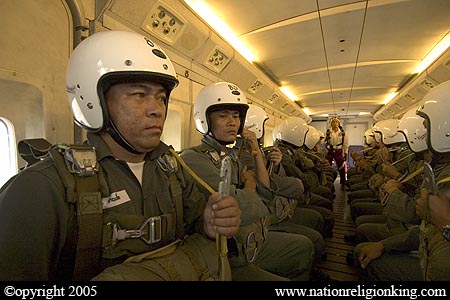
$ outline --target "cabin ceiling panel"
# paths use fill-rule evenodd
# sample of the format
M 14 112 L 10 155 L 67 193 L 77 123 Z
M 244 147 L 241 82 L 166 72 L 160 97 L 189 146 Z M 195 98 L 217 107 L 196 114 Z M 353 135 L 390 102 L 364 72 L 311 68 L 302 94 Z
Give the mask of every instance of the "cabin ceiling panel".
M 351 97 L 352 97 L 351 101 L 355 100 L 356 101 L 360 99 L 366 101 L 372 101 L 372 103 L 375 103 L 382 104 L 382 101 L 379 100 L 381 95 L 387 95 L 390 91 L 390 90 L 383 87 L 367 87 L 363 89 L 353 89 L 351 93 Z
M 347 89 L 353 85 L 354 68 L 343 68 L 341 69 L 330 70 L 329 73 L 329 77 L 331 82 L 331 86 L 332 90 L 339 90 L 343 89 L 343 90 Z
M 300 101 L 304 107 L 310 107 L 318 105 L 333 105 L 332 99 L 331 92 L 327 91 L 323 91 L 325 92 L 303 96 Z
M 428 73 L 429 77 L 430 77 L 436 81 L 436 82 L 440 83 L 445 81 L 450 80 L 450 59 L 447 64 L 445 64 L 441 65 L 430 72 Z
M 221 79 L 224 81 L 229 81 L 239 86 L 243 90 L 247 90 L 254 82 L 257 78 L 255 74 L 248 68 L 245 60 L 239 56 L 238 56 L 230 62 L 220 74 Z
M 297 103 L 306 107 L 314 114 L 316 104 L 326 103 L 330 114 L 349 112 L 356 103 L 367 103 L 364 109 L 373 104 L 371 112 L 377 111 L 390 92 L 405 92 L 406 84 L 419 85 L 412 73 L 415 67 L 425 56 L 450 30 L 450 0 L 372 0 L 368 1 L 322 0 L 288 0 L 278 1 L 274 4 L 273 0 L 232 0 L 228 1 L 212 0 L 203 1 L 228 25 L 259 59 L 259 66 L 275 85 L 289 88 L 292 93 L 300 97 Z M 446 68 L 429 68 L 430 76 L 437 81 L 446 80 L 448 76 Z M 276 107 L 283 106 L 286 99 L 283 95 L 282 100 L 271 100 L 266 102 Z M 239 78 L 249 76 L 230 72 L 227 78 Z M 244 90 L 255 81 L 246 79 Z M 256 72 L 254 80 L 259 78 Z M 330 89 L 334 92 L 331 98 Z
M 365 61 L 395 59 L 410 59 L 421 60 L 427 53 L 448 31 L 450 27 L 450 20 L 449 16 L 450 6 L 450 1 L 444 0 L 433 0 L 429 1 L 417 0 L 410 1 L 397 1 L 390 4 L 382 5 L 378 5 L 377 1 L 369 1 L 370 8 L 367 14 L 362 43 L 361 48 L 360 61 Z
M 247 88 L 246 92 L 247 92 L 252 96 L 253 96 L 262 101 L 267 101 L 265 100 L 269 99 L 272 94 L 273 90 L 273 85 L 264 79 L 258 78 L 251 84 L 251 86 Z
M 126 20 L 131 23 L 139 27 L 145 19 L 147 14 L 157 2 L 157 0 L 134 0 L 131 6 L 129 0 L 115 0 L 109 9 L 110 11 Z
M 360 42 L 362 28 L 364 24 L 364 7 L 361 7 L 361 9 L 324 16 L 322 18 L 322 23 L 324 43 L 326 48 L 326 54 L 329 67 L 331 68 L 335 66 L 346 64 L 354 64 L 358 57 L 359 42 Z
M 264 64 L 274 74 L 280 78 L 298 72 L 304 71 L 321 67 L 326 63 L 323 48 L 323 43 L 320 34 L 320 25 L 316 17 L 314 19 L 281 27 L 275 29 L 249 34 L 241 38 L 246 42 Z
M 210 1 L 206 1 L 257 55 L 274 80 L 290 88 L 300 99 L 299 104 L 311 108 L 322 103 L 328 103 L 331 114 L 343 109 L 351 108 L 355 101 L 368 101 L 373 104 L 371 111 L 377 111 L 389 93 L 394 91 L 409 78 L 415 66 L 450 29 L 450 19 L 447 14 L 450 9 L 450 1 L 442 0 L 425 1 L 421 0 L 402 1 L 398 0 L 347 1 L 335 0 L 301 1 L 281 1 L 274 6 L 268 1 L 258 1 L 258 7 L 254 10 L 255 1 Z M 446 72 L 436 71 L 436 77 L 446 78 Z M 320 8 L 320 20 L 316 5 Z M 331 98 L 330 88 L 334 92 Z
M 320 93 L 325 91 L 329 91 L 329 87 L 328 76 L 325 70 L 320 72 L 315 72 L 299 74 L 292 76 L 288 77 L 282 82 L 289 86 L 290 86 L 295 95 L 301 99 L 302 97 L 311 93 Z
M 409 60 L 386 60 L 384 61 L 373 61 L 369 63 L 363 64 L 365 63 L 359 63 L 356 73 L 357 76 L 367 77 L 378 76 L 401 76 L 408 72 L 415 66 L 416 62 Z
M 332 94 L 328 91 L 324 91 L 326 92 L 307 95 L 302 96 L 300 102 L 306 107 L 310 108 L 320 104 L 327 105 L 333 105 L 333 98 L 335 104 L 347 105 L 350 95 L 350 91 L 336 91 Z M 386 92 L 383 88 L 367 88 L 363 90 L 353 90 L 351 95 L 352 99 L 351 99 L 350 103 L 364 103 L 377 104 L 381 104 L 379 100 L 380 94 L 385 94 Z
M 203 60 L 209 53 L 205 54 L 205 51 L 209 51 L 217 45 L 213 44 L 207 44 L 207 42 L 215 43 L 217 39 L 211 39 L 211 29 L 200 20 L 179 1 L 173 0 L 165 0 L 164 2 L 155 0 L 138 0 L 134 2 L 123 0 L 116 0 L 112 5 L 109 10 L 113 17 L 120 17 L 122 22 L 131 24 L 138 30 L 143 30 L 161 42 L 163 42 L 177 50 L 181 54 L 191 59 L 201 55 L 200 60 Z M 164 26 L 163 23 L 171 19 L 171 16 L 178 20 L 173 27 L 166 27 L 171 29 L 170 34 L 166 35 L 163 30 Z M 222 48 L 232 55 L 233 51 L 231 46 L 222 42 Z M 158 23 L 158 26 L 153 26 L 154 22 Z M 159 12 L 165 12 L 160 17 Z
M 429 90 L 420 85 L 416 85 L 409 89 L 406 95 L 410 95 L 406 97 L 408 97 L 412 96 L 415 102 L 422 100 L 425 95 L 429 92 Z
M 310 13 L 317 9 L 315 0 L 301 0 L 301 6 L 298 0 L 289 0 L 277 1 L 275 6 L 273 0 L 244 1 L 240 0 L 208 0 L 207 2 L 210 7 L 225 23 L 230 25 L 236 35 L 241 36 L 264 27 L 280 22 L 280 20 L 288 20 L 292 18 Z
M 320 9 L 324 9 L 336 7 L 341 6 L 346 4 L 357 3 L 362 1 L 360 0 L 318 0 L 319 6 Z

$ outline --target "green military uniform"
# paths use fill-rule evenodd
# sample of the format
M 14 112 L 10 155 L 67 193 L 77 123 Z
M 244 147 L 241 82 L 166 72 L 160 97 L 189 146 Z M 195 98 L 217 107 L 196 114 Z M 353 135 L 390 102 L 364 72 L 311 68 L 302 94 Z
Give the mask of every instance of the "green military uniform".
M 384 175 L 378 175 L 379 179 L 375 180 L 371 179 L 369 185 L 373 194 L 369 194 L 363 195 L 364 191 L 359 191 L 351 192 L 347 195 L 351 204 L 351 214 L 353 219 L 356 220 L 359 216 L 366 215 L 375 215 L 383 213 L 383 208 L 380 203 L 381 198 L 383 198 L 383 194 L 378 192 L 384 182 Z M 395 166 L 401 174 L 408 172 L 408 168 L 410 164 L 414 159 L 414 153 L 409 148 L 406 143 L 402 143 L 390 148 L 392 150 L 397 149 L 393 152 L 392 159 L 396 164 Z
M 305 188 L 305 201 L 297 203 L 300 206 L 313 209 L 319 212 L 323 216 L 324 222 L 324 228 L 323 233 L 325 237 L 332 237 L 332 229 L 334 225 L 333 203 L 331 200 L 312 192 L 315 180 L 311 175 L 303 172 L 296 166 L 294 158 L 294 153 L 287 144 L 279 143 L 279 148 L 283 155 L 281 163 L 285 171 L 287 176 L 300 178 L 302 181 Z
M 322 154 L 323 153 L 309 149 L 303 144 L 303 148 L 298 150 L 300 153 L 304 153 L 306 158 L 312 161 L 313 165 L 311 168 L 317 174 L 320 184 L 321 185 L 326 186 L 333 194 L 335 191 L 334 181 L 337 177 L 337 171 L 332 168 L 332 167 Z M 303 166 L 308 169 L 308 160 L 303 160 Z
M 313 242 L 315 251 L 316 262 L 320 261 L 324 252 L 324 241 L 322 235 L 318 232 L 324 230 L 324 220 L 320 213 L 311 209 L 297 207 L 297 199 L 302 199 L 304 191 L 296 178 L 286 176 L 282 164 L 270 173 L 270 179 L 272 194 L 266 194 L 271 196 L 271 199 L 267 199 L 271 218 L 269 230 L 299 234 L 306 236 Z M 256 168 L 254 158 L 250 152 L 245 149 L 244 151 L 239 151 L 241 163 L 251 170 Z M 235 146 L 239 148 L 241 139 L 239 139 Z
M 364 157 L 368 163 L 368 167 L 359 171 L 361 173 L 355 174 L 351 171 L 349 179 L 350 189 L 351 193 L 346 193 L 350 203 L 355 199 L 372 197 L 376 194 L 371 190 L 369 183 L 370 179 L 377 174 L 381 175 L 383 174 L 382 163 L 377 156 L 378 148 L 373 148 L 366 154 L 371 154 Z
M 389 237 L 382 241 L 386 253 L 370 264 L 363 273 L 368 274 L 368 278 L 374 280 L 381 278 L 384 280 L 421 280 L 446 281 L 450 280 L 450 242 L 444 239 L 441 233 L 441 229 L 429 223 L 423 231 L 419 226 L 412 226 L 405 233 Z M 437 191 L 445 193 L 450 190 L 450 181 L 445 181 L 450 175 L 450 156 L 446 155 L 435 155 L 433 157 L 433 169 L 437 185 Z M 354 256 L 356 260 L 359 254 L 362 244 L 355 247 Z M 421 186 L 427 187 L 426 180 Z M 419 256 L 416 254 L 419 249 Z M 358 261 L 354 261 L 356 266 Z
M 348 179 L 350 186 L 350 191 L 356 191 L 362 189 L 367 189 L 368 187 L 367 182 L 369 178 L 378 172 L 381 172 L 382 167 L 378 160 L 377 161 L 376 154 L 379 148 L 369 148 L 371 147 L 363 149 L 363 159 L 368 162 L 368 167 L 363 169 L 356 163 L 356 168 L 350 168 L 347 174 L 348 175 Z
M 435 281 L 439 280 L 450 281 L 450 242 L 445 239 L 444 238 L 441 233 L 441 229 L 432 224 L 425 226 L 424 230 L 420 230 L 420 246 L 421 266 L 425 279 Z M 437 187 L 437 193 L 443 193 L 449 196 L 450 184 L 450 153 L 440 154 L 433 154 L 433 161 L 432 165 Z M 426 181 L 424 179 L 423 187 L 427 187 L 430 192 L 432 188 L 428 186 Z
M 96 134 L 88 133 L 88 143 L 95 147 L 98 161 L 104 174 L 101 192 L 101 197 L 107 201 L 103 201 L 103 256 L 100 270 L 121 263 L 129 257 L 156 250 L 174 242 L 181 235 L 197 232 L 203 234 L 203 213 L 205 206 L 205 197 L 198 190 L 194 179 L 180 165 L 171 170 L 161 168 L 162 158 L 169 152 L 169 147 L 163 143 L 147 154 L 143 168 L 142 186 L 133 174 L 126 162 L 118 160 L 114 157 L 102 138 Z M 75 250 L 64 248 L 71 236 L 74 214 L 70 209 L 66 199 L 66 190 L 53 160 L 47 159 L 26 169 L 11 179 L 0 189 L 0 217 L 2 224 L 0 231 L 0 280 L 53 280 L 70 279 L 72 275 L 70 271 L 70 254 Z M 147 232 L 161 231 L 145 243 L 142 238 L 120 237 L 127 230 L 138 230 L 144 223 Z M 173 187 L 171 181 L 173 177 L 171 172 L 176 176 L 182 201 L 181 211 L 177 213 Z M 131 270 L 126 268 L 115 278 L 136 280 Z M 178 279 L 170 276 L 170 269 L 163 269 L 164 273 L 152 279 Z M 102 228 L 91 228 L 102 233 Z M 148 219 L 154 224 L 145 223 Z M 176 232 L 180 227 L 183 232 Z
M 388 196 L 384 207 L 379 203 L 366 203 L 366 206 L 371 205 L 376 206 L 383 209 L 383 215 L 362 215 L 356 219 L 357 231 L 357 240 L 361 242 L 368 241 L 378 241 L 393 235 L 404 232 L 412 224 L 420 224 L 420 219 L 415 212 L 415 196 L 418 192 L 422 179 L 422 174 L 421 169 L 423 161 L 410 160 L 408 166 L 408 174 L 416 175 L 404 183 L 404 191 L 396 190 Z
M 368 243 L 359 243 L 354 249 L 353 254 L 355 270 L 360 275 L 363 280 L 370 281 L 414 281 L 423 280 L 423 275 L 421 271 L 417 250 L 419 246 L 419 230 L 418 226 L 413 226 L 406 232 L 392 236 L 381 241 L 384 248 L 384 254 L 380 257 L 374 260 L 364 269 L 361 268 L 358 259 L 361 249 Z
M 242 167 L 234 150 L 227 147 L 227 153 L 221 153 L 221 144 L 210 136 L 205 135 L 200 146 L 184 150 L 181 154 L 182 158 L 193 170 L 196 174 L 215 190 L 218 190 L 220 179 L 220 166 L 222 157 L 228 155 L 232 160 L 232 174 L 230 195 L 235 197 L 241 207 L 241 228 L 236 236 L 237 254 L 229 250 L 230 263 L 232 270 L 233 280 L 278 280 L 270 272 L 285 277 L 308 280 L 314 254 L 314 248 L 312 242 L 303 235 L 275 232 L 267 232 L 267 222 L 261 229 L 261 223 L 268 219 L 269 211 L 262 199 L 269 199 L 270 191 L 258 182 L 256 192 L 247 188 L 243 188 L 240 178 Z M 201 188 L 205 195 L 210 195 L 205 187 Z M 249 239 L 252 243 L 248 243 Z
M 306 154 L 303 149 L 300 148 L 295 150 L 294 155 L 296 166 L 304 173 L 308 175 L 311 179 L 312 187 L 311 192 L 318 194 L 328 199 L 332 200 L 334 197 L 332 189 L 329 185 L 322 184 L 321 176 L 315 166 L 315 163 L 311 156 Z M 333 188 L 335 186 L 332 184 Z
M 305 188 L 305 192 L 310 195 L 312 194 L 320 196 L 318 197 L 308 197 L 307 201 L 308 204 L 320 206 L 332 210 L 333 206 L 332 200 L 329 199 L 315 192 L 322 190 L 318 181 L 317 176 L 312 176 L 312 173 L 306 173 L 301 170 L 297 164 L 296 157 L 296 151 L 286 144 L 279 143 L 279 148 L 283 155 L 281 163 L 286 171 L 286 175 L 294 177 L 301 179 Z M 329 190 L 325 190 L 325 194 L 329 195 Z

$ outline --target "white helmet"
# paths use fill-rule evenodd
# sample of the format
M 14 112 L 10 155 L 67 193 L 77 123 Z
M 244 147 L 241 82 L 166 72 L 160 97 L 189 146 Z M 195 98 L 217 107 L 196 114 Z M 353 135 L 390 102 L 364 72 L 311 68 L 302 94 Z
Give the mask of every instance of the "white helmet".
M 367 130 L 366 130 L 364 134 L 364 140 L 366 144 L 366 145 L 370 145 L 373 141 L 374 140 L 374 136 L 373 129 L 371 128 Z
M 315 128 L 312 126 L 308 125 L 308 131 L 306 134 L 304 143 L 307 147 L 308 149 L 312 150 L 318 142 L 320 142 L 321 137 L 321 133 Z
M 398 125 L 398 131 L 404 134 L 405 137 L 411 150 L 418 153 L 423 151 L 427 149 L 427 145 L 426 141 L 427 131 L 423 123 L 424 119 L 416 114 L 417 108 L 409 109 L 403 116 L 400 121 Z
M 285 120 L 276 127 L 273 131 L 273 137 L 274 141 L 279 140 L 287 142 L 295 146 L 301 147 L 304 143 L 306 134 L 309 128 L 305 120 L 301 118 L 297 117 L 290 117 Z
M 148 38 L 134 32 L 120 31 L 107 31 L 94 34 L 81 42 L 72 53 L 67 65 L 66 84 L 68 99 L 76 123 L 87 130 L 97 132 L 104 130 L 109 126 L 110 121 L 104 96 L 108 88 L 114 84 L 139 80 L 150 80 L 162 84 L 167 92 L 167 104 L 170 93 L 178 84 L 174 68 L 170 60 L 163 51 Z
M 401 134 L 397 131 L 397 127 L 400 120 L 396 119 L 386 119 L 388 120 L 383 120 L 376 123 L 374 126 L 373 130 L 375 133 L 378 132 L 381 134 L 381 139 L 383 144 L 386 145 L 390 145 L 395 143 L 406 142 L 405 136 Z
M 428 132 L 427 137 L 428 149 L 438 153 L 443 153 L 450 152 L 450 96 L 450 81 L 447 81 L 435 87 L 423 98 L 424 104 L 420 106 L 417 111 L 417 114 L 425 119 Z
M 266 120 L 268 120 L 269 116 L 267 114 L 264 110 L 264 109 L 256 105 L 250 104 L 246 114 L 245 124 L 244 127 L 251 131 L 255 132 L 257 140 L 263 137 L 264 133 L 264 124 Z
M 373 131 L 372 130 L 374 138 L 374 139 L 377 143 L 381 143 L 382 138 L 381 137 L 381 132 L 377 131 L 374 131 L 375 127 L 376 129 L 377 124 L 375 124 L 372 129 Z
M 249 108 L 245 94 L 241 90 L 240 88 L 233 84 L 228 82 L 219 82 L 205 86 L 200 92 L 196 98 L 194 105 L 194 118 L 197 130 L 204 135 L 210 132 L 210 125 L 209 114 L 216 110 L 230 109 L 239 111 L 240 119 L 240 126 L 238 130 L 238 134 L 241 133 L 245 123 L 246 113 Z

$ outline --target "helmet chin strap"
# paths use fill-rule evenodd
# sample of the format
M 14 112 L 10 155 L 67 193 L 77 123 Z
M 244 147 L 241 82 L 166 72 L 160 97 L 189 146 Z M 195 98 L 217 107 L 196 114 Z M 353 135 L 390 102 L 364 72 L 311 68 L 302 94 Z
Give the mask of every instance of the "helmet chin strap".
M 114 123 L 110 119 L 109 124 L 109 125 L 106 130 L 115 141 L 122 147 L 129 152 L 135 154 L 142 154 L 145 152 L 141 152 L 135 149 L 120 133 L 117 129 Z
M 208 135 L 212 137 L 220 144 L 224 146 L 231 144 L 232 144 L 234 143 L 226 142 L 222 141 L 217 139 L 210 130 L 207 134 Z

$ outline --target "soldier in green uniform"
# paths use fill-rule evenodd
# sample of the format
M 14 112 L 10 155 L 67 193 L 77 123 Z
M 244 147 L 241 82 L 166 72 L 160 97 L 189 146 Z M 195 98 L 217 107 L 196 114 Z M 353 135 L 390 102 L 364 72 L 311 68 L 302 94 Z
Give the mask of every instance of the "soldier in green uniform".
M 296 117 L 292 117 L 285 120 L 274 129 L 273 136 L 274 140 L 283 154 L 281 163 L 286 172 L 286 176 L 295 177 L 301 180 L 305 188 L 305 194 L 304 201 L 298 203 L 303 207 L 311 208 L 317 211 L 323 216 L 324 222 L 324 228 L 323 233 L 325 237 L 332 237 L 332 230 L 334 223 L 334 215 L 332 211 L 333 204 L 331 200 L 315 193 L 319 191 L 323 188 L 323 191 L 331 192 L 327 187 L 320 186 L 317 175 L 312 171 L 308 173 L 303 172 L 297 165 L 301 153 L 296 151 L 303 146 L 308 129 L 308 126 L 304 120 Z
M 332 200 L 333 196 L 330 189 L 320 184 L 317 174 L 312 170 L 309 169 L 313 164 L 311 160 L 305 159 L 305 156 L 301 148 L 304 144 L 306 135 L 309 128 L 305 121 L 298 117 L 290 117 L 274 128 L 273 135 L 274 143 L 276 143 L 283 154 L 282 163 L 287 175 L 290 176 L 296 177 L 302 180 L 306 192 L 310 195 L 307 199 L 308 203 L 326 208 L 331 210 L 333 206 Z
M 363 215 L 358 218 L 357 236 L 357 240 L 362 242 L 367 241 L 378 241 L 392 235 L 406 231 L 409 226 L 415 224 L 419 224 L 420 220 L 415 212 L 415 196 L 422 181 L 423 165 L 424 152 L 428 152 L 425 138 L 426 134 L 426 130 L 423 124 L 424 119 L 416 114 L 416 108 L 412 108 L 403 116 L 398 125 L 398 131 L 405 136 L 409 147 L 415 154 L 414 159 L 406 159 L 408 163 L 406 171 L 402 174 L 399 170 L 392 166 L 389 173 L 385 167 L 385 174 L 389 174 L 388 177 L 396 179 L 390 179 L 383 185 L 384 195 L 382 199 L 382 203 L 373 203 L 370 205 L 379 205 L 383 211 L 383 215 Z
M 365 215 L 381 215 L 383 212 L 383 208 L 380 203 L 381 199 L 384 197 L 384 193 L 380 193 L 380 189 L 384 183 L 386 181 L 391 178 L 395 178 L 407 172 L 410 162 L 414 160 L 414 154 L 409 148 L 406 142 L 405 136 L 397 131 L 397 127 L 400 120 L 391 119 L 378 122 L 378 124 L 373 131 L 381 133 L 381 139 L 384 146 L 382 156 L 386 158 L 382 158 L 382 174 L 378 174 L 372 177 L 369 181 L 369 185 L 373 193 L 372 197 L 365 197 L 355 198 L 354 194 L 361 194 L 363 191 L 349 193 L 348 197 L 351 199 L 351 215 L 356 221 L 357 225 L 362 224 L 356 219 L 360 216 Z M 374 177 L 378 175 L 378 179 Z
M 225 82 L 219 82 L 204 87 L 197 96 L 194 105 L 194 118 L 197 129 L 203 136 L 201 144 L 192 148 L 183 150 L 181 155 L 184 160 L 204 182 L 215 190 L 219 189 L 221 160 L 228 156 L 232 161 L 231 185 L 230 194 L 236 198 L 240 206 L 242 223 L 239 231 L 233 240 L 235 244 L 229 246 L 229 255 L 232 272 L 233 280 L 280 280 L 284 277 L 299 280 L 308 280 L 314 255 L 314 247 L 311 241 L 303 235 L 268 231 L 269 221 L 269 211 L 264 200 L 271 199 L 270 181 L 263 158 L 262 154 L 255 138 L 250 138 L 254 133 L 244 129 L 245 118 L 248 107 L 246 98 L 243 92 L 234 84 Z M 254 171 L 249 170 L 241 164 L 236 152 L 231 146 L 235 142 L 239 134 L 248 139 L 253 150 L 255 165 Z M 204 185 L 200 189 L 206 194 L 210 194 Z
M 426 134 L 426 130 L 423 124 L 424 119 L 416 114 L 416 108 L 414 108 L 403 115 L 398 125 L 398 131 L 402 133 L 405 137 L 411 150 L 416 154 L 415 160 L 411 161 L 409 165 L 408 173 L 404 174 L 397 174 L 396 177 L 403 176 L 402 180 L 390 179 L 384 186 L 386 196 L 383 203 L 379 204 L 383 209 L 383 215 L 363 215 L 357 218 L 358 224 L 356 231 L 356 241 L 360 242 L 377 242 L 394 235 L 400 234 L 406 232 L 411 226 L 419 224 L 420 220 L 415 211 L 415 198 L 422 180 L 424 152 L 428 152 L 425 138 Z M 347 255 L 347 260 L 353 262 L 353 255 Z M 359 251 L 360 246 L 356 246 L 355 252 Z M 360 254 L 356 253 L 356 257 Z
M 317 267 L 321 261 L 324 253 L 324 240 L 320 232 L 324 230 L 324 221 L 322 215 L 315 210 L 298 206 L 297 204 L 304 196 L 304 189 L 303 184 L 298 178 L 286 176 L 282 164 L 281 166 L 282 155 L 281 151 L 274 145 L 262 152 L 268 171 L 272 193 L 271 199 L 267 199 L 270 214 L 271 224 L 268 230 L 300 234 L 306 236 L 313 242 L 315 250 L 315 258 L 314 265 L 316 266 L 311 273 L 311 280 L 327 280 L 325 274 L 321 273 Z M 254 133 L 254 136 L 249 133 L 247 139 L 238 138 L 235 148 L 237 149 L 239 158 L 244 166 L 251 170 L 255 170 L 255 161 L 252 153 L 260 149 L 252 149 L 252 145 L 259 145 L 264 135 L 264 124 L 268 117 L 264 110 L 260 107 L 255 105 L 249 104 L 249 108 L 246 115 L 246 120 L 244 128 Z M 256 141 L 249 141 L 254 138 L 256 138 Z
M 269 208 L 274 216 L 271 227 L 280 226 L 279 222 L 288 221 L 291 225 L 296 224 L 301 226 L 297 228 L 308 227 L 304 232 L 295 232 L 305 235 L 311 239 L 316 246 L 316 255 L 321 256 L 324 250 L 323 239 L 317 235 L 318 231 L 323 231 L 324 221 L 322 215 L 313 209 L 300 207 L 296 205 L 300 202 L 304 196 L 304 187 L 302 182 L 297 178 L 287 176 L 281 164 L 282 154 L 276 145 L 264 149 L 262 152 L 270 179 L 271 188 L 273 192 L 273 199 Z M 249 104 L 249 110 L 247 111 L 246 120 L 244 128 L 254 132 L 259 146 L 264 135 L 264 124 L 268 117 L 264 110 L 258 106 Z M 244 166 L 251 170 L 255 170 L 255 162 L 250 144 L 246 139 L 238 138 L 236 146 L 240 160 Z
M 87 145 L 81 152 L 79 147 L 58 147 L 70 160 L 65 161 L 58 151 L 51 151 L 53 159 L 48 158 L 29 167 L 8 181 L 0 191 L 0 280 L 89 280 L 107 268 L 97 279 L 122 280 L 192 280 L 213 279 L 218 267 L 208 263 L 218 263 L 213 241 L 218 233 L 231 237 L 240 227 L 240 210 L 234 197 L 222 197 L 217 193 L 206 198 L 198 190 L 194 180 L 183 167 L 172 162 L 171 148 L 160 141 L 170 93 L 178 84 L 174 68 L 165 53 L 148 38 L 132 32 L 108 31 L 89 36 L 76 48 L 69 61 L 67 69 L 67 89 L 69 102 L 77 124 L 89 131 Z M 77 186 L 66 187 L 71 178 Z M 65 162 L 71 165 L 73 174 L 68 171 Z M 85 192 L 88 187 L 93 187 L 93 191 Z M 185 255 L 188 250 L 195 255 Z
M 423 103 L 417 110 L 417 114 L 425 119 L 425 126 L 427 130 L 427 145 L 432 154 L 432 172 L 424 172 L 424 179 L 420 193 L 416 197 L 416 211 L 422 219 L 421 225 L 412 227 L 405 233 L 393 236 L 378 242 L 361 245 L 355 253 L 355 264 L 358 263 L 364 270 L 362 274 L 369 280 L 446 280 L 450 280 L 450 233 L 449 229 L 450 217 L 450 130 L 448 119 L 450 104 L 450 80 L 435 87 L 423 98 Z

